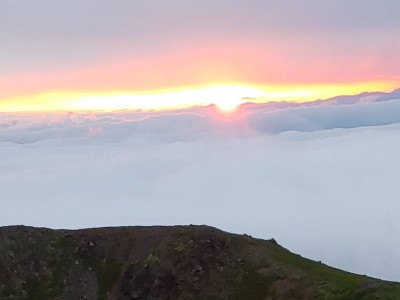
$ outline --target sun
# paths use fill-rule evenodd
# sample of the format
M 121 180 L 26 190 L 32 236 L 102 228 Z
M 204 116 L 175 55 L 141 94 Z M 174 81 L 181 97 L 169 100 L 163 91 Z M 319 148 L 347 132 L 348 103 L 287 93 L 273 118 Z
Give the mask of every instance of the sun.
M 257 96 L 262 95 L 260 91 L 254 88 L 245 86 L 237 85 L 219 85 L 206 88 L 199 91 L 202 95 L 208 102 L 217 106 L 220 111 L 227 112 L 232 112 L 236 110 L 240 105 L 246 102 L 244 99 L 246 97 L 253 96 Z
M 215 104 L 218 108 L 220 110 L 224 112 L 232 112 L 236 110 L 240 105 L 244 103 L 244 101 L 230 100 L 231 101 L 227 100 L 223 101 L 216 101 Z

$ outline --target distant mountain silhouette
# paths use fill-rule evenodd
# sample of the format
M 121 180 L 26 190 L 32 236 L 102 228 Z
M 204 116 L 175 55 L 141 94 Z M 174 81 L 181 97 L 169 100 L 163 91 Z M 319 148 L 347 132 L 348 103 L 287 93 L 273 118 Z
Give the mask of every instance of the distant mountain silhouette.
M 323 104 L 326 105 L 328 104 L 333 105 L 352 105 L 360 103 L 364 103 L 379 102 L 388 101 L 396 99 L 400 99 L 400 88 L 388 93 L 382 92 L 365 92 L 355 95 L 341 95 L 330 98 L 324 100 L 320 99 L 308 102 L 301 103 L 297 103 L 288 101 L 277 101 L 265 103 L 255 103 L 255 99 L 246 103 L 242 104 L 240 107 L 247 110 L 257 109 L 261 108 L 272 109 L 283 109 L 293 107 L 314 106 Z

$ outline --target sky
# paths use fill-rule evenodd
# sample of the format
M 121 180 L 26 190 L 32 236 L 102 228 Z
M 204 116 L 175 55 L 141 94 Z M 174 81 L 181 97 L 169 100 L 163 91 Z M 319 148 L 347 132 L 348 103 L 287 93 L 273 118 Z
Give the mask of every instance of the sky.
M 354 94 L 365 91 L 389 91 L 399 87 L 400 63 L 398 56 L 400 49 L 400 21 L 397 13 L 400 9 L 398 0 L 335 0 L 329 1 L 307 0 L 247 0 L 212 0 L 130 1 L 89 0 L 78 3 L 69 0 L 51 1 L 2 0 L 0 4 L 0 111 L 98 110 L 139 109 L 163 109 L 215 104 L 228 111 L 244 101 L 244 96 L 255 102 L 281 101 L 304 101 L 323 99 L 342 94 Z

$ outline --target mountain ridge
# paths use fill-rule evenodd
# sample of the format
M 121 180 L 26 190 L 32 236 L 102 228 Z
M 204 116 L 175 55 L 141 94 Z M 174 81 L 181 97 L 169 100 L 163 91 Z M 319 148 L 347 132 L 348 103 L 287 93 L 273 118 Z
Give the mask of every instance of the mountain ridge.
M 164 299 L 262 300 L 270 299 L 400 299 L 400 284 L 367 277 L 346 272 L 315 262 L 292 253 L 278 244 L 274 239 L 268 240 L 256 239 L 250 236 L 228 233 L 212 227 L 191 225 L 191 226 L 114 227 L 94 228 L 75 230 L 56 230 L 23 226 L 0 227 L 0 299 L 67 299 L 119 299 Z
M 377 91 L 373 92 L 363 92 L 358 94 L 352 95 L 338 95 L 330 98 L 324 99 L 319 99 L 303 102 L 279 101 L 274 101 L 262 103 L 251 102 L 251 101 L 242 104 L 239 106 L 245 109 L 258 108 L 262 107 L 276 109 L 283 109 L 295 107 L 301 107 L 316 106 L 324 104 L 333 105 L 352 105 L 360 103 L 382 102 L 391 100 L 400 99 L 400 88 L 399 88 L 390 92 L 381 92 Z

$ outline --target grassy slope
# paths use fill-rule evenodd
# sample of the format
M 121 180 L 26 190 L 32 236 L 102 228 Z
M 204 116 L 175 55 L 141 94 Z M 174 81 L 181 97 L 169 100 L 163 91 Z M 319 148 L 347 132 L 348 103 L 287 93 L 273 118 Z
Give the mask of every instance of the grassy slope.
M 230 234 L 205 226 L 190 226 L 186 227 L 146 227 L 90 229 L 74 231 L 39 229 L 24 227 L 10 227 L 0 228 L 0 299 L 69 299 L 153 299 L 196 299 L 207 300 L 228 299 L 237 300 L 294 299 L 400 299 L 400 284 L 386 282 L 337 270 L 291 253 L 274 242 L 259 240 L 246 236 Z

